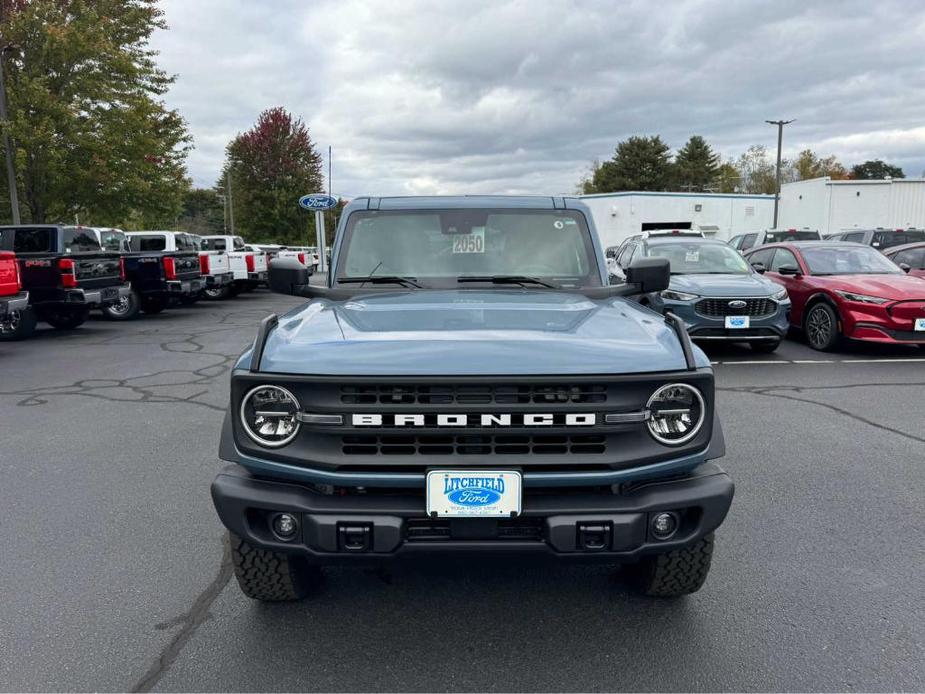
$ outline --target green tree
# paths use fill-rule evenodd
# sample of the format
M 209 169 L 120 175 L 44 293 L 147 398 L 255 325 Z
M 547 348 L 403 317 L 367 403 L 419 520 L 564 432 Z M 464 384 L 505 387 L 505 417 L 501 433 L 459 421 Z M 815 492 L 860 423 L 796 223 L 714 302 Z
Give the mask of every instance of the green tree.
M 848 177 L 848 173 L 844 166 L 840 163 L 834 155 L 826 157 L 818 157 L 810 148 L 800 152 L 795 160 L 790 162 L 791 180 L 805 180 L 827 176 L 836 179 L 844 179 Z
M 176 229 L 201 234 L 212 234 L 221 233 L 225 228 L 225 222 L 223 201 L 214 189 L 197 188 L 189 190 L 184 196 L 182 210 L 176 225 Z
M 17 175 L 24 218 L 35 223 L 73 219 L 77 214 L 83 222 L 131 228 L 173 223 L 180 210 L 184 191 L 189 187 L 184 162 L 191 142 L 183 119 L 160 100 L 174 79 L 157 68 L 148 40 L 154 30 L 167 28 L 155 0 L 0 0 L 0 47 L 8 47 L 4 63 L 8 95 L 9 120 L 1 125 L 11 136 L 16 148 Z
M 906 178 L 903 170 L 899 167 L 888 164 L 883 161 L 879 160 L 869 160 L 852 167 L 851 172 L 852 178 L 864 180 L 870 180 L 883 179 L 888 177 L 895 178 Z
M 674 163 L 674 186 L 677 190 L 692 191 L 703 191 L 712 184 L 719 170 L 720 162 L 720 156 L 714 152 L 704 138 L 698 135 L 693 135 L 688 141 L 677 153 Z
M 216 188 L 224 194 L 226 174 L 230 172 L 236 230 L 254 242 L 305 243 L 308 231 L 313 228 L 313 216 L 298 206 L 299 196 L 323 190 L 322 161 L 304 123 L 280 106 L 261 113 L 254 127 L 234 138 L 227 146 L 225 168 Z
M 734 162 L 728 160 L 718 166 L 710 188 L 711 192 L 724 193 L 731 193 L 742 192 L 741 187 L 741 176 Z
M 590 185 L 583 186 L 588 192 L 603 193 L 628 190 L 649 191 L 659 191 L 668 189 L 671 176 L 670 147 L 658 135 L 650 137 L 633 136 L 619 143 L 616 148 L 613 158 L 602 163 L 593 170 L 590 180 Z
M 740 192 L 751 194 L 774 194 L 776 190 L 776 173 L 775 164 L 768 155 L 766 148 L 762 145 L 753 145 L 736 160 L 736 168 L 740 177 Z

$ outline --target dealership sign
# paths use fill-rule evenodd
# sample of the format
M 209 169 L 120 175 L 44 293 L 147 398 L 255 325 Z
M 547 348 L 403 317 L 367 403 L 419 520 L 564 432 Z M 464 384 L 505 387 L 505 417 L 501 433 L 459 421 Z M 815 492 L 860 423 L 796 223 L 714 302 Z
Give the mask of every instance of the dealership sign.
M 300 197 L 299 204 L 302 208 L 315 211 L 326 210 L 337 206 L 337 200 L 332 196 L 324 194 L 310 194 Z

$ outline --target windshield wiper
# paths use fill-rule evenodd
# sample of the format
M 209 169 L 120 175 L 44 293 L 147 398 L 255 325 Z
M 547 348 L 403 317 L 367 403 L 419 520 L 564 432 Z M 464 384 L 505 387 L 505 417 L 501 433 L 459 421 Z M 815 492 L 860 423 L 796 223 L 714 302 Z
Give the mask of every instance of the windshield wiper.
M 363 284 L 367 283 L 380 284 L 384 283 L 393 284 L 397 284 L 408 287 L 421 288 L 423 287 L 414 277 L 404 276 L 374 275 L 364 277 L 346 277 L 337 279 L 337 283 L 350 284 L 359 283 Z
M 524 286 L 530 284 L 538 285 L 550 288 L 561 288 L 560 285 L 534 277 L 519 275 L 493 275 L 489 276 L 461 276 L 457 277 L 457 283 L 465 283 L 486 282 L 496 284 L 518 284 Z

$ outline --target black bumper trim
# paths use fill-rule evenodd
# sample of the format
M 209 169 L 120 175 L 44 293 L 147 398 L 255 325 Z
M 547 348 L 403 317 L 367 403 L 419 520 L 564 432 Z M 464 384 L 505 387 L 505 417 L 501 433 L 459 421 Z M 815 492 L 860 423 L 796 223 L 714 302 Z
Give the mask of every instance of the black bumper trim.
M 215 478 L 210 491 L 222 524 L 252 545 L 268 549 L 299 554 L 318 564 L 373 560 L 423 553 L 469 552 L 484 553 L 527 553 L 577 560 L 630 561 L 641 555 L 664 552 L 690 544 L 717 528 L 727 515 L 735 488 L 727 474 L 714 464 L 706 462 L 685 478 L 648 482 L 622 495 L 597 493 L 528 495 L 525 500 L 522 519 L 542 519 L 542 534 L 538 539 L 433 539 L 418 542 L 408 536 L 407 521 L 426 517 L 423 495 L 361 495 L 339 496 L 321 494 L 301 485 L 257 478 L 236 465 L 226 468 Z M 576 531 L 579 523 L 599 523 L 612 527 L 612 544 L 601 551 L 583 551 L 577 546 Z M 370 551 L 355 553 L 338 549 L 338 526 L 371 526 L 372 540 Z M 648 534 L 649 514 L 667 510 L 681 513 L 682 527 L 670 540 L 657 541 Z M 301 535 L 296 542 L 282 542 L 270 531 L 269 520 L 273 513 L 283 511 L 295 514 L 301 519 Z M 466 524 L 471 518 L 451 522 Z

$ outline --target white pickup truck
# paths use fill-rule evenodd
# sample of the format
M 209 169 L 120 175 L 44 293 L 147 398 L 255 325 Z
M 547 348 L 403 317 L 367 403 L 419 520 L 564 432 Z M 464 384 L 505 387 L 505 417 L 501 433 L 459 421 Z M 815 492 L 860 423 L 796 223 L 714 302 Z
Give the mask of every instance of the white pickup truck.
M 183 251 L 194 251 L 198 252 L 200 271 L 204 286 L 201 295 L 208 299 L 223 298 L 229 294 L 229 288 L 233 280 L 229 259 L 225 253 L 202 250 L 200 237 L 192 233 L 174 231 L 155 230 L 151 231 L 132 232 L 128 234 L 132 248 L 136 250 L 159 250 L 168 252 Z M 201 294 L 180 300 L 185 304 L 193 303 Z
M 202 249 L 210 251 L 225 251 L 229 258 L 231 270 L 233 274 L 232 294 L 236 294 L 242 291 L 250 291 L 260 284 L 266 282 L 268 265 L 266 253 L 248 250 L 244 241 L 240 236 L 224 235 L 207 235 L 201 237 Z

